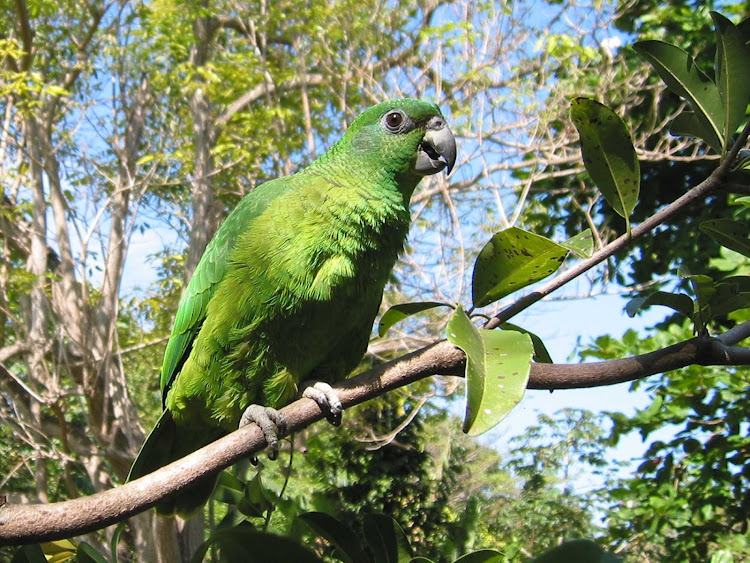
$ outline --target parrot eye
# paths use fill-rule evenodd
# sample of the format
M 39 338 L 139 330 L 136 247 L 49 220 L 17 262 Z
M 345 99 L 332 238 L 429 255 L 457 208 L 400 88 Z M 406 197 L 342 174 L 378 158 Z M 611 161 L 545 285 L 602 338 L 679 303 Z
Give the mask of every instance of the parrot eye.
M 393 110 L 385 115 L 383 119 L 383 123 L 388 130 L 392 132 L 399 132 L 405 120 L 404 113 L 399 110 Z

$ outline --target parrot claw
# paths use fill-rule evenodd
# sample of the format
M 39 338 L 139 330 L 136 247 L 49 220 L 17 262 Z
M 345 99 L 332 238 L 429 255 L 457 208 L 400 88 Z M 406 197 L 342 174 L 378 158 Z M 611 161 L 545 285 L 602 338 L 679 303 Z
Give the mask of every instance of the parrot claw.
M 247 407 L 240 420 L 239 427 L 241 428 L 251 423 L 255 423 L 262 431 L 269 448 L 269 459 L 274 460 L 278 457 L 279 447 L 279 440 L 286 432 L 287 426 L 285 417 L 278 410 L 268 407 L 254 404 Z
M 337 426 L 341 424 L 343 409 L 342 404 L 337 394 L 334 390 L 328 383 L 321 382 L 317 382 L 312 385 L 305 388 L 302 394 L 302 398 L 308 398 L 314 400 L 325 414 L 327 419 L 332 425 Z

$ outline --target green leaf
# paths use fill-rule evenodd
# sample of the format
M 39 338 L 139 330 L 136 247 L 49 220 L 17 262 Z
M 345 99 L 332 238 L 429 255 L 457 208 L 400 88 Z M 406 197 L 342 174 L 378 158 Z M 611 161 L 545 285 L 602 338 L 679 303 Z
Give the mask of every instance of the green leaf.
M 707 304 L 716 291 L 716 285 L 711 277 L 704 275 L 692 275 L 684 273 L 680 276 L 689 281 L 696 296 L 699 307 Z
M 711 298 L 709 302 L 709 309 L 711 318 L 723 316 L 735 311 L 745 309 L 750 307 L 750 291 L 748 291 L 747 284 L 743 282 L 742 284 L 734 283 L 728 279 L 717 284 L 715 293 Z
M 728 147 L 732 137 L 739 125 L 745 121 L 747 106 L 750 101 L 750 51 L 741 33 L 729 19 L 712 10 L 710 14 L 714 22 L 717 42 L 716 53 L 716 82 L 724 109 L 724 146 Z
M 358 538 L 350 528 L 332 516 L 322 512 L 309 512 L 298 516 L 298 519 L 306 523 L 313 531 L 336 547 L 337 551 L 335 555 L 345 563 L 367 563 L 370 559 L 365 552 Z
M 568 241 L 559 244 L 573 253 L 580 258 L 585 259 L 590 258 L 593 253 L 594 243 L 592 233 L 590 229 L 585 229 L 585 230 L 569 239 Z
M 437 307 L 450 307 L 450 305 L 445 303 L 435 302 L 417 302 L 398 304 L 391 307 L 385 312 L 381 318 L 378 329 L 378 336 L 383 337 L 392 326 L 404 319 L 412 315 Z
M 237 505 L 245 498 L 245 483 L 228 471 L 225 470 L 220 473 L 217 481 L 217 485 L 213 493 L 213 500 L 223 503 Z
M 413 556 L 412 550 L 407 537 L 397 522 L 389 516 L 380 514 L 366 514 L 363 519 L 363 526 L 366 541 L 374 557 L 374 563 L 408 563 Z
M 480 252 L 475 263 L 472 281 L 473 302 L 476 307 L 482 307 L 494 302 L 511 293 L 547 277 L 558 269 L 567 254 L 567 250 L 560 245 L 542 236 L 515 227 L 511 227 L 495 234 Z
M 534 563 L 568 563 L 572 562 L 581 563 L 620 563 L 622 559 L 614 555 L 607 552 L 593 540 L 582 539 L 567 541 L 558 546 L 531 560 Z
M 713 553 L 710 560 L 710 563 L 734 563 L 734 558 L 731 551 L 726 549 L 722 549 Z
M 58 563 L 70 560 L 75 556 L 78 545 L 69 539 L 62 539 L 41 543 L 42 550 L 48 562 Z
M 108 563 L 105 557 L 97 551 L 89 544 L 85 542 L 80 542 L 76 551 L 76 559 L 77 563 Z
M 214 529 L 227 528 L 231 528 L 241 524 L 247 523 L 248 514 L 247 516 L 234 507 L 230 507 L 226 514 L 214 527 Z M 253 514 L 253 517 L 258 515 Z
M 746 44 L 750 42 L 750 16 L 740 21 L 737 27 L 741 34 L 743 39 Z
M 723 246 L 728 248 L 745 256 L 750 257 L 750 225 L 746 222 L 722 218 L 704 221 L 698 228 Z
M 112 563 L 118 563 L 118 546 L 121 534 L 126 527 L 128 522 L 122 522 L 118 524 L 113 533 L 110 542 L 110 551 L 112 559 Z
M 220 552 L 220 560 L 229 562 L 240 561 L 244 563 L 286 563 L 290 561 L 297 563 L 321 563 L 322 561 L 315 553 L 290 538 L 257 531 L 248 524 L 243 524 L 230 528 L 223 528 L 215 531 L 209 539 L 201 545 L 191 559 L 191 563 L 201 563 L 211 546 L 215 546 Z
M 506 560 L 501 553 L 493 550 L 480 550 L 465 555 L 455 560 L 454 563 L 500 563 Z
M 727 277 L 721 280 L 718 285 L 732 285 L 736 287 L 739 293 L 745 293 L 750 292 L 750 276 L 740 275 L 736 275 Z
M 583 161 L 589 175 L 612 208 L 629 222 L 629 217 L 638 200 L 640 181 L 640 171 L 638 159 L 627 127 L 620 117 L 608 107 L 591 99 L 579 97 L 573 100 L 571 107 L 571 116 L 580 136 Z
M 27 545 L 20 548 L 15 552 L 13 558 L 11 559 L 11 563 L 48 563 L 40 544 L 33 544 L 31 545 Z
M 151 153 L 153 154 L 147 154 L 141 157 L 136 161 L 136 165 L 141 166 L 145 164 L 147 164 L 155 160 L 157 156 L 158 155 Z
M 460 307 L 452 316 L 447 326 L 447 339 L 465 352 L 467 357 L 466 370 L 467 409 L 462 431 L 474 436 L 482 434 L 496 425 L 520 402 L 527 385 L 533 351 L 533 346 L 528 335 L 513 331 L 480 330 L 475 327 Z
M 678 275 L 684 279 L 688 280 L 696 297 L 694 307 L 694 311 L 691 317 L 693 322 L 695 331 L 699 333 L 703 331 L 711 318 L 711 314 L 709 304 L 716 292 L 716 285 L 714 281 L 711 277 L 704 275 L 690 275 L 685 268 L 681 267 L 678 270 Z
M 527 334 L 531 339 L 534 351 L 533 360 L 534 362 L 543 363 L 554 363 L 546 347 L 540 337 L 533 333 L 517 325 L 510 323 L 504 323 L 499 327 L 503 330 L 509 330 Z
M 699 120 L 695 112 L 686 110 L 679 114 L 671 121 L 670 128 L 670 133 L 676 136 L 687 136 L 705 140 L 711 138 L 713 132 L 703 121 Z M 720 152 L 722 146 L 711 146 L 715 151 Z
M 262 483 L 261 474 L 259 471 L 253 479 L 247 482 L 245 490 L 245 495 L 238 505 L 238 510 L 243 514 L 252 517 L 262 516 L 266 513 L 274 509 L 274 504 L 268 496 L 267 492 Z
M 639 310 L 647 308 L 654 305 L 666 306 L 684 315 L 689 318 L 692 318 L 694 310 L 694 305 L 693 301 L 688 295 L 680 293 L 674 293 L 658 291 L 645 297 L 641 297 L 632 299 L 626 305 L 625 310 L 629 317 L 634 317 Z
M 722 102 L 716 85 L 696 65 L 693 59 L 688 53 L 676 46 L 656 40 L 638 41 L 632 47 L 652 65 L 669 89 L 689 102 L 697 118 L 702 124 L 707 136 L 701 138 L 720 155 L 723 149 L 723 130 L 724 114 Z

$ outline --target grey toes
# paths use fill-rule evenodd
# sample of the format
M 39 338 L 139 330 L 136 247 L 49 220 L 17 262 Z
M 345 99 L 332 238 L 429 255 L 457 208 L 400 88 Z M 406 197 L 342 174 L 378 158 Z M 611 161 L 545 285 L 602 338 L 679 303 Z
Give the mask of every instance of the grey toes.
M 254 422 L 262 431 L 269 448 L 269 458 L 273 460 L 277 458 L 279 450 L 279 440 L 285 434 L 287 427 L 286 421 L 283 415 L 275 409 L 254 404 L 247 407 L 240 420 L 239 426 L 240 428 Z
M 306 387 L 302 393 L 302 397 L 314 400 L 325 414 L 328 421 L 332 424 L 336 426 L 340 425 L 343 411 L 343 406 L 337 394 L 329 384 L 322 382 L 317 382 L 310 386 Z

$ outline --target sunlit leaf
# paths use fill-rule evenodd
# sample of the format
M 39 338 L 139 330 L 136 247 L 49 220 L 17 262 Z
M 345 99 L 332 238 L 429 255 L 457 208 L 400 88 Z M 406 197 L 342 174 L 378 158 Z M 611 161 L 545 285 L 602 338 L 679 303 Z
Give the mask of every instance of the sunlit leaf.
M 463 431 L 471 435 L 479 435 L 495 426 L 521 401 L 527 385 L 531 361 L 534 351 L 530 336 L 513 331 L 480 330 L 475 327 L 459 306 L 447 325 L 447 337 L 450 342 L 464 351 L 467 357 L 466 374 L 467 403 Z
M 593 253 L 594 242 L 592 233 L 590 229 L 585 229 L 585 230 L 566 241 L 559 244 L 561 246 L 569 250 L 582 259 L 590 258 Z
M 736 561 L 733 555 L 731 550 L 725 549 L 720 549 L 713 553 L 709 563 L 735 563 Z
M 514 227 L 499 232 L 483 247 L 475 263 L 472 281 L 473 302 L 476 307 L 483 307 L 511 293 L 547 277 L 558 269 L 568 252 L 564 247 L 544 237 L 518 228 Z
M 61 539 L 42 543 L 41 546 L 44 554 L 48 563 L 63 563 L 76 560 L 76 553 L 79 545 L 68 539 Z
M 679 47 L 657 40 L 637 41 L 632 47 L 652 65 L 669 89 L 689 102 L 697 118 L 703 124 L 707 137 L 702 138 L 720 155 L 723 148 L 723 134 L 724 112 L 718 89 L 705 73 L 698 68 L 690 55 Z

